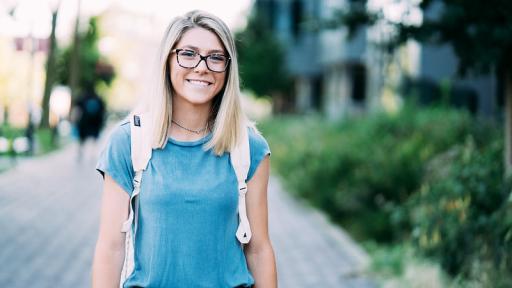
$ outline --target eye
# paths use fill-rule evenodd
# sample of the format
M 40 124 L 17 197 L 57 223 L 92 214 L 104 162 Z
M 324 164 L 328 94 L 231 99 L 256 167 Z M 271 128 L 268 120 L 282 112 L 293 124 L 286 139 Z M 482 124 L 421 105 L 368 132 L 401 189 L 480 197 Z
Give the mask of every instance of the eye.
M 222 54 L 213 54 L 209 55 L 210 60 L 214 62 L 225 62 L 226 60 L 226 56 Z
M 195 58 L 197 54 L 195 51 L 189 50 L 182 50 L 178 52 L 178 54 L 180 57 Z

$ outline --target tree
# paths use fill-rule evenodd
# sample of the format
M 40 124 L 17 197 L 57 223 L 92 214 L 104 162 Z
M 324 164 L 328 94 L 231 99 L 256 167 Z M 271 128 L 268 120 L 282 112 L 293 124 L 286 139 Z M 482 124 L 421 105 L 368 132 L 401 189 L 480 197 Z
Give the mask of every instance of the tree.
M 421 23 L 392 22 L 386 19 L 383 9 L 368 9 L 368 0 L 349 0 L 348 4 L 346 9 L 337 11 L 334 18 L 324 23 L 324 27 L 338 27 L 342 25 L 347 26 L 352 34 L 358 27 L 383 22 L 394 27 L 395 32 L 387 44 L 391 50 L 398 47 L 409 39 L 413 39 L 423 43 L 438 44 L 448 44 L 452 46 L 455 53 L 459 59 L 458 73 L 462 75 L 468 72 L 481 73 L 493 72 L 505 83 L 505 113 L 506 117 L 505 130 L 505 165 L 507 174 L 512 174 L 512 16 L 512 0 L 490 0 L 483 2 L 479 0 L 421 0 L 417 6 L 426 16 L 429 10 L 437 6 L 439 13 L 433 17 L 425 17 Z M 411 1 L 401 0 L 404 5 L 411 5 Z
M 242 81 L 242 86 L 252 91 L 258 96 L 271 96 L 274 101 L 286 102 L 291 82 L 286 67 L 284 51 L 279 42 L 268 28 L 264 20 L 256 11 L 250 19 L 245 29 L 235 34 L 239 58 L 240 73 Z
M 115 75 L 113 68 L 105 59 L 102 59 L 98 48 L 99 31 L 97 25 L 97 19 L 93 17 L 90 19 L 87 31 L 79 33 L 80 47 L 78 57 L 78 64 L 80 71 L 78 79 L 78 93 L 92 87 L 93 88 L 102 83 L 109 86 Z M 72 44 L 69 46 L 59 51 L 59 54 L 57 68 L 57 82 L 61 84 L 66 85 L 70 82 L 71 72 L 70 72 L 73 50 Z
M 46 71 L 46 77 L 43 96 L 42 105 L 42 117 L 40 125 L 41 128 L 49 128 L 49 106 L 51 91 L 55 82 L 56 58 L 56 51 L 57 47 L 56 42 L 56 36 L 55 32 L 56 28 L 58 13 L 58 8 L 52 11 L 52 22 L 50 38 L 50 45 L 48 53 L 48 57 Z M 31 119 L 28 121 L 32 121 Z

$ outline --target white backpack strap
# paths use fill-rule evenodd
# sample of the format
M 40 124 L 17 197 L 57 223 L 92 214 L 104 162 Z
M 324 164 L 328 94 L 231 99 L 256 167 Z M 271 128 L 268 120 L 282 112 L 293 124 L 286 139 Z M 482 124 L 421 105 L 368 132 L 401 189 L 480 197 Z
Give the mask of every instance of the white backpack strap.
M 134 242 L 138 224 L 138 210 L 139 204 L 138 200 L 140 192 L 140 188 L 142 177 L 142 171 L 146 169 L 152 154 L 150 128 L 148 124 L 149 120 L 145 118 L 143 114 L 130 114 L 131 144 L 131 157 L 133 169 L 135 172 L 133 183 L 134 189 L 130 198 L 129 213 L 128 218 L 123 224 L 121 231 L 125 233 L 125 255 L 120 280 L 120 287 L 122 288 L 126 280 L 132 273 L 134 269 Z
M 131 114 L 130 117 L 131 141 L 131 154 L 133 169 L 135 171 L 140 171 L 145 170 L 151 156 L 152 151 L 151 146 L 151 138 L 152 138 L 149 120 L 147 116 L 141 113 L 142 114 Z
M 129 211 L 129 215 L 127 220 L 123 224 L 121 232 L 125 232 L 125 255 L 122 269 L 120 279 L 120 288 L 123 288 L 124 283 L 133 272 L 134 270 L 134 254 L 135 246 L 134 242 L 137 229 L 138 209 L 138 196 L 140 192 L 140 181 L 142 177 L 142 171 L 137 171 L 133 180 L 134 190 L 130 199 Z
M 236 234 L 236 236 L 240 243 L 246 244 L 250 241 L 252 234 L 246 211 L 246 203 L 245 198 L 247 191 L 247 185 L 245 181 L 247 177 L 250 165 L 250 154 L 248 129 L 247 126 L 243 125 L 241 130 L 241 134 L 237 145 L 230 153 L 231 162 L 236 174 L 238 183 L 239 202 L 238 203 L 239 225 Z

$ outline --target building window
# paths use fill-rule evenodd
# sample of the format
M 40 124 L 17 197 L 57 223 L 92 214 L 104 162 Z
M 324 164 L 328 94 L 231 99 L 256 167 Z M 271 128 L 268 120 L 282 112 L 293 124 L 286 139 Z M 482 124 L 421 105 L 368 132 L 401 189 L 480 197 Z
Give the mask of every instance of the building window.
M 355 64 L 350 67 L 351 78 L 352 82 L 352 91 L 351 96 L 352 100 L 356 103 L 364 104 L 366 96 L 366 70 L 364 65 L 359 64 Z
M 301 24 L 304 20 L 304 10 L 303 12 L 304 7 L 303 2 L 300 0 L 293 0 L 291 3 L 291 29 L 292 34 L 296 40 L 300 35 L 301 31 Z

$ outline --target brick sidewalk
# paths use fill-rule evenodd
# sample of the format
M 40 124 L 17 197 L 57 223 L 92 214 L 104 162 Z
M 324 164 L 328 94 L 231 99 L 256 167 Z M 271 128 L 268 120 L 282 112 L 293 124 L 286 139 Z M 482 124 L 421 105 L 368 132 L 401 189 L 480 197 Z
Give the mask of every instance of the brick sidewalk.
M 269 223 L 270 233 L 276 256 L 278 269 L 279 287 L 290 288 L 294 287 L 303 288 L 324 287 L 355 288 L 364 288 L 377 287 L 374 283 L 361 276 L 370 260 L 363 250 L 346 235 L 344 231 L 331 224 L 324 215 L 312 208 L 301 203 L 284 192 L 277 178 L 272 176 L 269 187 Z
M 0 264 L 0 287 L 20 288 L 33 287 L 41 288 L 68 287 L 76 288 L 90 287 L 90 270 L 98 226 L 99 207 L 101 194 L 101 179 L 94 169 L 94 161 L 86 156 L 82 163 L 76 163 L 76 145 L 71 145 L 61 151 L 44 157 L 23 161 L 10 171 L 0 174 Z M 340 230 L 329 224 L 322 215 L 290 198 L 281 188 L 277 179 L 272 177 L 269 191 L 270 231 L 277 259 L 280 287 L 286 288 L 327 287 L 375 287 L 371 282 L 357 276 L 367 262 L 367 256 Z
M 61 151 L 44 157 L 21 161 L 15 168 L 0 175 L 0 255 L 0 263 L 3 263 L 0 272 L 0 287 L 90 287 L 90 268 L 92 260 L 92 253 L 97 233 L 98 214 L 101 192 L 101 179 L 95 174 L 93 161 L 76 163 L 76 146 L 72 145 Z

